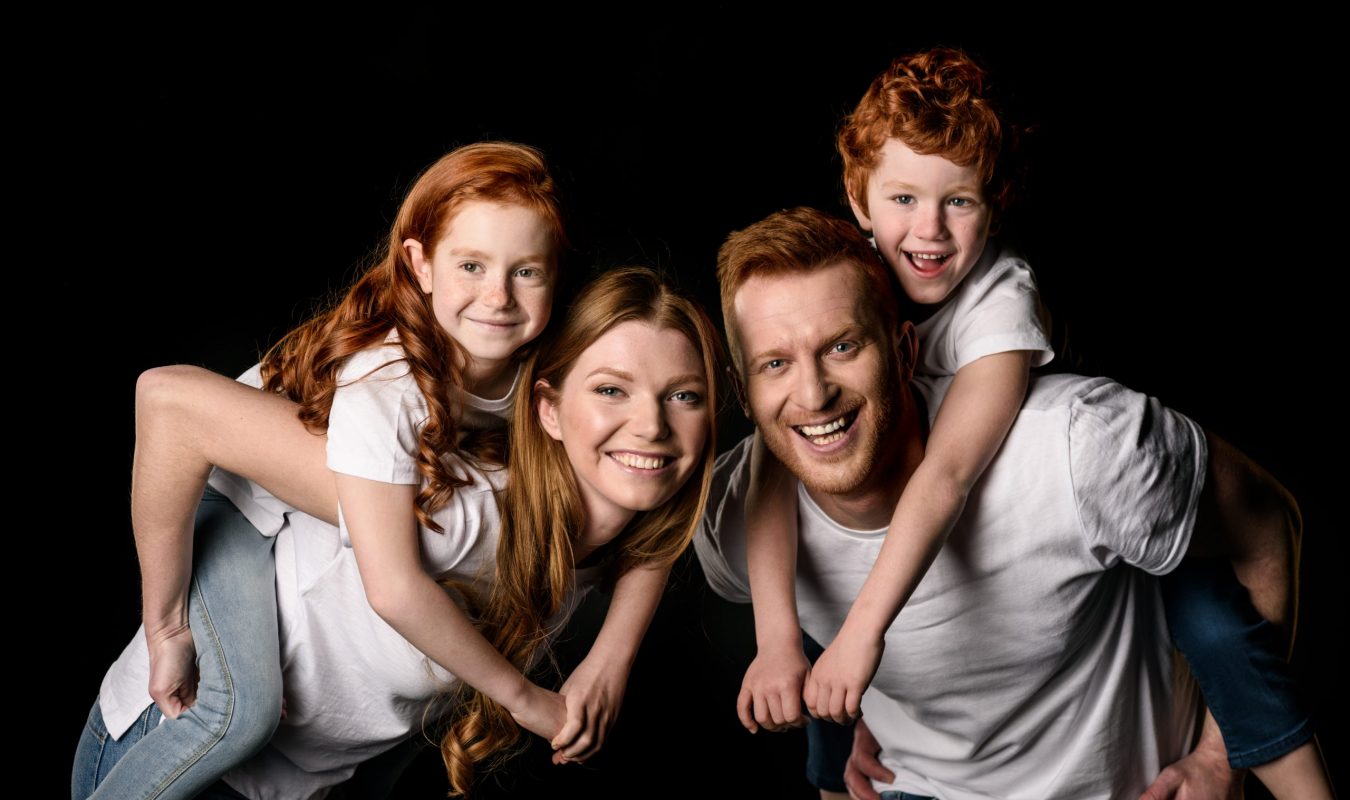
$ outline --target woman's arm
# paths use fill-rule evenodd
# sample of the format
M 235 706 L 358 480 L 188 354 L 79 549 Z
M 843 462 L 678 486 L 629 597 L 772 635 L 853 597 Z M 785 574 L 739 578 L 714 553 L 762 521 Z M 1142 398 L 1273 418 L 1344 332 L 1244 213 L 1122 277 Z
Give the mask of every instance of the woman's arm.
M 985 356 L 959 369 L 943 401 L 926 444 L 925 456 L 905 487 L 876 560 L 840 631 L 809 673 L 803 696 L 813 715 L 843 723 L 859 716 L 861 696 L 870 683 L 882 655 L 885 634 L 934 559 L 964 507 L 968 493 L 997 452 L 1012 425 L 1026 395 L 1032 351 L 1012 351 Z
M 338 498 L 369 603 L 376 613 L 404 638 L 432 660 L 507 709 L 521 726 L 545 738 L 553 738 L 561 730 L 566 713 L 563 698 L 532 683 L 489 643 L 450 596 L 422 567 L 414 505 L 417 485 L 384 483 L 337 473 L 336 480 Z
M 336 524 L 336 493 L 325 465 L 325 438 L 307 431 L 296 416 L 296 404 L 197 367 L 173 366 L 149 370 L 141 375 L 136 387 L 136 440 L 132 474 L 132 519 L 142 578 L 143 614 L 150 656 L 150 694 L 165 715 L 174 718 L 195 702 L 195 652 L 187 620 L 187 593 L 191 575 L 193 519 L 212 464 L 256 480 L 287 503 Z

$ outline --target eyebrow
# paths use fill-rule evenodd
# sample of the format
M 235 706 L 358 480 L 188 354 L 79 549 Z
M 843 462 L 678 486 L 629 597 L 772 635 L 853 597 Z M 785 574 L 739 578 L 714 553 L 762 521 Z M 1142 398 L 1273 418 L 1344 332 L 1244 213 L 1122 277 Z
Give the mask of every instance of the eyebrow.
M 980 188 L 971 184 L 962 183 L 947 188 L 945 193 L 965 193 L 980 194 Z M 883 190 L 888 189 L 900 189 L 914 191 L 918 188 L 902 181 L 892 180 L 882 182 L 881 187 Z
M 466 257 L 484 261 L 493 261 L 492 255 L 477 250 L 464 248 L 451 248 L 450 255 L 457 257 Z M 542 262 L 546 262 L 549 260 L 547 256 L 540 254 L 530 254 L 516 259 L 513 263 Z
M 705 380 L 703 375 L 694 373 L 690 373 L 677 376 L 668 381 L 668 385 L 674 386 L 679 384 L 694 383 L 704 384 Z
M 587 378 L 600 374 L 607 374 L 630 382 L 634 380 L 633 375 L 627 372 L 607 367 L 600 367 L 588 374 Z

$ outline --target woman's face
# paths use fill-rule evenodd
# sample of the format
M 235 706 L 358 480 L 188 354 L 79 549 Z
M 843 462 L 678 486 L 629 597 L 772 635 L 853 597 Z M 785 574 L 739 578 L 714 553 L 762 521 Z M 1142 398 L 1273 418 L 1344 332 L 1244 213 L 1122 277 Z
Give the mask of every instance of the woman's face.
M 672 498 L 702 461 L 711 425 L 711 410 L 702 358 L 683 332 L 631 320 L 614 327 L 586 349 L 573 365 L 553 400 L 541 397 L 537 406 L 543 428 L 555 439 L 561 441 L 577 479 L 590 526 L 616 534 L 636 512 L 657 508 Z

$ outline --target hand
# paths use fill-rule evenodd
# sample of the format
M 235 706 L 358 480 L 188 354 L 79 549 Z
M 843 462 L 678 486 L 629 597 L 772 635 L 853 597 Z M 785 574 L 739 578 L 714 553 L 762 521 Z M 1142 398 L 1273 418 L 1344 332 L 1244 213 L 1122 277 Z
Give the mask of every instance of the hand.
M 877 757 L 881 749 L 879 744 L 862 719 L 854 727 L 854 736 L 852 749 L 845 768 L 844 781 L 850 795 L 855 800 L 880 800 L 880 795 L 873 789 L 872 780 L 890 783 L 895 780 L 895 775 L 880 762 Z
M 165 717 L 175 719 L 195 703 L 199 675 L 196 663 L 196 653 L 191 631 L 187 624 L 177 628 L 153 635 L 147 632 L 147 640 L 149 655 L 149 694 Z
M 598 656 L 588 655 L 565 681 L 560 691 L 566 705 L 566 720 L 560 732 L 552 740 L 554 764 L 586 761 L 598 752 L 619 711 L 626 686 L 628 674 L 627 664 L 619 665 Z
M 1165 768 L 1154 782 L 1140 795 L 1140 800 L 1239 800 L 1243 797 L 1242 772 L 1231 769 L 1228 764 L 1225 753 L 1205 746 L 1203 740 L 1193 752 Z
M 761 648 L 745 673 L 741 690 L 737 699 L 737 713 L 743 725 L 752 733 L 756 733 L 761 726 L 768 731 L 781 731 L 804 726 L 807 720 L 801 709 L 802 688 L 810 667 L 798 639 L 784 646 Z
M 825 650 L 807 676 L 802 696 L 810 712 L 818 718 L 827 719 L 844 725 L 860 716 L 862 695 L 870 683 L 880 662 L 884 648 L 884 639 L 851 635 L 846 626 Z
M 507 708 L 513 718 L 521 727 L 534 734 L 549 740 L 553 739 L 563 726 L 566 715 L 565 702 L 560 694 L 542 688 L 528 681 L 522 699 L 514 708 Z

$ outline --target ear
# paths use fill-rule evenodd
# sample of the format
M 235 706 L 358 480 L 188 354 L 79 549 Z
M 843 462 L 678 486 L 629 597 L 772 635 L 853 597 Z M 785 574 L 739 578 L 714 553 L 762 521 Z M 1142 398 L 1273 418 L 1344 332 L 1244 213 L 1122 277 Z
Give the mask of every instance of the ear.
M 912 379 L 916 369 L 919 343 L 914 326 L 910 321 L 906 320 L 901 323 L 896 332 L 895 348 L 897 360 L 897 371 L 903 383 L 907 383 Z
M 542 427 L 554 440 L 562 441 L 562 433 L 558 418 L 558 412 L 557 403 L 550 397 L 556 394 L 548 382 L 541 379 L 534 384 L 534 393 L 537 399 L 536 403 L 537 413 Z
M 422 244 L 417 239 L 409 238 L 403 241 L 402 245 L 412 266 L 413 271 L 423 292 L 431 295 L 433 286 L 431 261 L 426 257 Z
M 853 191 L 849 191 L 848 196 L 849 204 L 860 227 L 865 231 L 872 232 L 872 226 L 869 215 L 857 200 Z
M 726 366 L 725 370 L 739 406 L 747 419 L 753 422 L 747 396 L 744 382 L 738 369 L 733 366 Z

